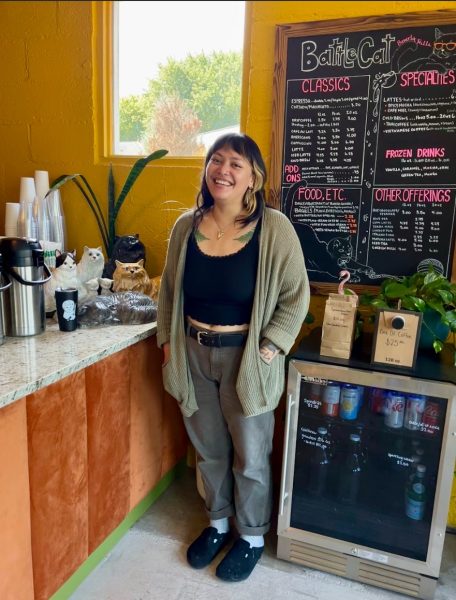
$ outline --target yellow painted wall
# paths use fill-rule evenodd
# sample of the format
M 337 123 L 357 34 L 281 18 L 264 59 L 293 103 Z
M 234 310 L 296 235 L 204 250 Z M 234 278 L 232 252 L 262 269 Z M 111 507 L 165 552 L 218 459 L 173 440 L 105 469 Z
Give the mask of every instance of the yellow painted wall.
M 81 173 L 86 176 L 100 199 L 105 203 L 108 165 L 96 161 L 96 145 L 99 141 L 95 134 L 97 119 L 95 64 L 93 52 L 99 32 L 94 26 L 92 2 L 4 2 L 0 4 L 0 75 L 2 84 L 0 90 L 0 234 L 3 230 L 5 202 L 18 200 L 20 176 L 32 176 L 35 169 L 48 170 L 52 179 L 64 173 Z M 245 87 L 243 100 L 244 130 L 259 143 L 268 165 L 271 130 L 275 24 L 285 23 L 455 8 L 455 2 L 406 2 L 394 1 L 336 2 L 328 1 L 268 2 L 250 2 L 247 42 L 248 46 Z M 180 210 L 192 206 L 200 178 L 202 163 L 195 165 L 195 161 L 168 161 L 164 159 L 146 169 L 123 207 L 118 220 L 118 234 L 139 233 L 147 251 L 147 268 L 151 276 L 160 273 L 163 266 L 168 234 Z M 63 191 L 64 207 L 68 225 L 68 248 L 76 248 L 80 256 L 83 245 L 100 245 L 101 241 L 93 216 L 77 191 L 66 185 Z M 115 178 L 118 186 L 123 182 L 129 169 L 128 164 L 115 165 Z M 321 298 L 312 298 L 311 311 L 321 320 L 323 303 Z M 456 526 L 456 492 L 455 488 L 450 519 Z
M 93 49 L 96 45 L 99 32 L 94 25 L 94 2 L 0 2 L 0 24 L 2 28 L 0 43 L 0 70 L 2 82 L 0 93 L 0 234 L 3 226 L 5 201 L 18 201 L 20 176 L 32 176 L 35 169 L 48 170 L 52 179 L 64 173 L 82 173 L 87 177 L 100 200 L 105 204 L 108 163 L 96 160 L 96 120 L 100 118 L 97 108 Z M 311 2 L 251 2 L 249 11 L 251 28 L 248 43 L 249 62 L 244 97 L 244 129 L 258 141 L 268 164 L 271 122 L 275 24 L 373 14 L 441 9 L 454 6 L 454 2 Z M 181 209 L 192 206 L 201 175 L 202 161 L 170 161 L 165 159 L 147 167 L 123 207 L 118 220 L 118 234 L 139 233 L 147 249 L 147 269 L 152 276 L 162 270 L 169 231 Z M 99 245 L 101 241 L 93 215 L 77 190 L 67 184 L 63 190 L 64 208 L 68 226 L 68 248 L 76 248 L 80 256 L 83 245 Z M 122 184 L 130 167 L 126 164 L 115 164 L 115 177 L 118 187 Z
M 96 162 L 95 121 L 97 117 L 92 43 L 96 34 L 92 18 L 93 2 L 0 2 L 0 76 L 2 84 L 0 90 L 0 235 L 3 231 L 5 202 L 18 202 L 20 176 L 32 176 L 36 169 L 49 170 L 51 180 L 64 173 L 81 173 L 86 176 L 101 202 L 106 203 L 108 164 Z M 193 204 L 201 173 L 201 166 L 170 167 L 163 161 L 147 168 L 138 180 L 134 190 L 123 206 L 118 219 L 118 234 L 139 233 L 147 248 L 147 269 L 152 276 L 160 273 L 163 265 L 168 234 L 180 210 Z M 68 249 L 76 248 L 80 257 L 84 244 L 96 246 L 102 243 L 93 214 L 73 184 L 67 184 L 62 190 L 64 209 L 68 227 Z M 115 178 L 119 189 L 130 169 L 128 164 L 114 166 Z M 177 201 L 171 204 L 164 201 Z

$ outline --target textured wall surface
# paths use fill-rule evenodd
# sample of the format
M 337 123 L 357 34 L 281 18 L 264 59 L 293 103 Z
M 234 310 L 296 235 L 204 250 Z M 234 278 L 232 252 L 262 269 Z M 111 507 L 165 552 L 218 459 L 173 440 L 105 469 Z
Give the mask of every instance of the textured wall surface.
M 0 2 L 0 22 L 3 28 L 0 43 L 0 71 L 3 75 L 0 97 L 0 235 L 3 231 L 5 202 L 18 202 L 20 176 L 33 176 L 34 169 L 48 170 L 52 179 L 64 173 L 84 173 L 100 199 L 105 204 L 108 164 L 95 161 L 96 136 L 95 130 L 99 116 L 96 109 L 95 53 L 99 32 L 93 18 L 92 2 Z M 453 1 L 322 2 L 318 1 L 294 2 L 255 1 L 251 3 L 246 52 L 247 60 L 243 102 L 244 130 L 259 142 L 268 166 L 270 157 L 275 24 L 455 8 Z M 202 165 L 195 165 L 195 161 L 175 160 L 168 163 L 165 159 L 147 168 L 123 207 L 118 220 L 119 234 L 139 233 L 147 249 L 147 270 L 151 276 L 162 271 L 169 232 L 179 212 L 192 205 L 200 178 Z M 69 235 L 68 247 L 77 249 L 80 256 L 84 244 L 97 247 L 101 242 L 93 215 L 79 193 L 69 185 L 63 190 L 64 208 L 67 219 Z M 322 297 L 313 297 L 310 309 L 321 323 L 324 306 Z M 118 187 L 123 182 L 129 169 L 128 165 L 116 165 L 113 170 Z M 456 490 L 450 519 L 456 526 Z
M 0 22 L 2 26 L 0 45 L 0 71 L 2 75 L 2 90 L 0 97 L 0 235 L 3 231 L 5 202 L 18 202 L 20 176 L 32 176 L 36 169 L 49 170 L 51 180 L 64 173 L 82 173 L 87 177 L 102 203 L 106 203 L 108 162 L 96 162 L 96 148 L 100 143 L 95 132 L 99 116 L 96 100 L 96 49 L 101 34 L 94 18 L 95 11 L 92 2 L 61 2 L 47 1 L 16 2 L 0 2 Z M 247 41 L 247 73 L 243 92 L 245 131 L 257 140 L 268 163 L 271 129 L 272 85 L 274 54 L 274 28 L 276 24 L 377 14 L 441 9 L 454 7 L 454 2 L 310 2 L 250 2 L 251 31 Z M 118 232 L 122 234 L 139 233 L 147 248 L 147 269 L 150 275 L 159 274 L 162 270 L 170 228 L 182 210 L 193 205 L 201 174 L 202 161 L 174 159 L 170 162 L 165 159 L 152 165 L 143 173 L 122 209 L 118 219 Z M 84 244 L 97 247 L 101 242 L 94 217 L 79 192 L 70 184 L 63 189 L 64 207 L 69 230 L 68 248 L 76 248 L 80 257 Z M 129 171 L 128 163 L 114 165 L 114 176 L 119 188 Z

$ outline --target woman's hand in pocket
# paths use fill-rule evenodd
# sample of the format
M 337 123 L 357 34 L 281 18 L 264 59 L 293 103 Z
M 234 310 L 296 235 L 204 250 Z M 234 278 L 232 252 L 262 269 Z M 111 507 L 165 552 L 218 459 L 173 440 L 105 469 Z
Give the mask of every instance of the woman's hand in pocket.
M 259 352 L 260 352 L 260 356 L 263 361 L 264 362 L 269 365 L 275 357 L 280 351 L 269 339 L 263 338 L 260 343 Z

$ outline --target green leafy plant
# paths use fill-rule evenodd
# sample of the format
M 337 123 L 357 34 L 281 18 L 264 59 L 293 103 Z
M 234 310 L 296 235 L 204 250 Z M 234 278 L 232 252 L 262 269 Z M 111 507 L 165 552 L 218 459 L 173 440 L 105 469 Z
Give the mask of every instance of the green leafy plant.
M 437 321 L 446 326 L 452 332 L 453 346 L 455 348 L 456 316 L 456 284 L 450 282 L 442 275 L 437 272 L 430 266 L 427 271 L 417 272 L 410 276 L 406 276 L 398 279 L 387 278 L 382 283 L 378 294 L 374 295 L 369 293 L 363 294 L 360 298 L 360 304 L 382 309 L 394 308 L 415 311 L 424 313 L 422 326 L 428 330 L 433 339 L 432 345 L 436 353 L 440 352 L 443 348 L 444 342 L 434 330 L 425 315 L 430 312 L 437 313 L 440 317 Z
M 145 167 L 151 162 L 159 159 L 168 154 L 168 150 L 160 149 L 145 157 L 138 159 L 132 167 L 117 198 L 115 194 L 115 185 L 112 165 L 110 165 L 108 177 L 108 189 L 107 218 L 105 218 L 100 204 L 92 188 L 85 177 L 78 173 L 70 175 L 65 174 L 58 177 L 51 185 L 48 194 L 60 188 L 71 180 L 78 188 L 87 202 L 95 217 L 105 249 L 107 257 L 111 257 L 114 244 L 116 237 L 116 220 L 123 204 L 129 192 Z

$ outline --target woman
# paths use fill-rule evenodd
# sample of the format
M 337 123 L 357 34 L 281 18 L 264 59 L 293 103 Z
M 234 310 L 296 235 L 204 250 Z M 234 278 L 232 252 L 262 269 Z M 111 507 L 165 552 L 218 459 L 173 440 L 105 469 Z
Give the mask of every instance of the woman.
M 240 536 L 217 568 L 216 576 L 227 581 L 239 581 L 247 578 L 262 554 L 264 543 L 263 535 L 269 530 L 272 501 L 272 485 L 270 461 L 274 423 L 274 412 L 284 388 L 284 359 L 299 332 L 309 304 L 309 286 L 300 244 L 293 227 L 283 214 L 265 206 L 266 169 L 259 148 L 250 137 L 240 134 L 227 134 L 216 141 L 207 153 L 203 179 L 195 210 L 184 214 L 177 220 L 172 232 L 160 289 L 157 340 L 164 352 L 163 374 L 165 389 L 179 401 L 188 435 L 197 452 L 210 524 L 187 550 L 187 560 L 193 568 L 206 567 L 229 541 L 229 517 L 234 517 Z

